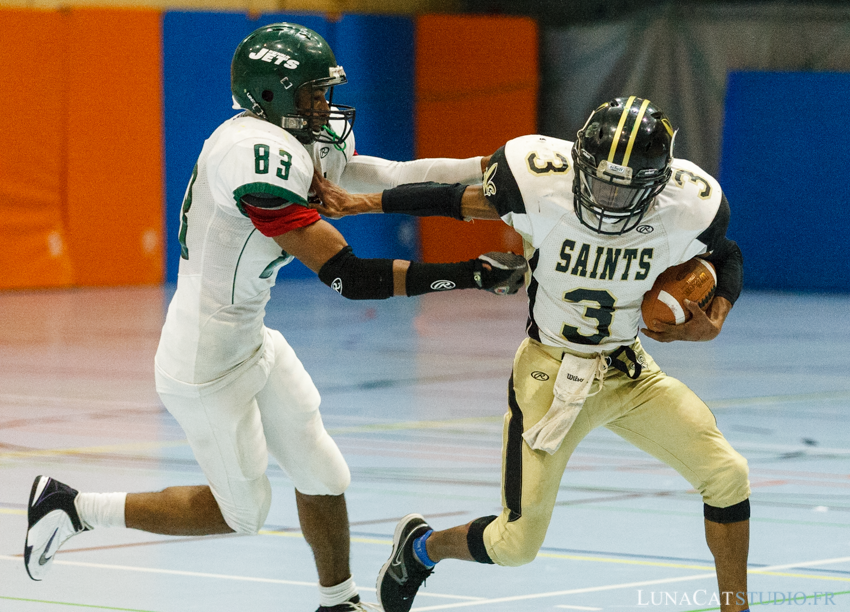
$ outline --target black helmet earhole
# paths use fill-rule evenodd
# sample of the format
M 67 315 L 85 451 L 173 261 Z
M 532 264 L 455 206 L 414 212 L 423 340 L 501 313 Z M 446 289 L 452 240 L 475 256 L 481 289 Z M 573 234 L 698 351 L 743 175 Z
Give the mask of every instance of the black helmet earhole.
M 269 102 L 273 100 L 274 96 L 273 92 L 269 90 L 264 90 L 261 95 L 264 101 Z

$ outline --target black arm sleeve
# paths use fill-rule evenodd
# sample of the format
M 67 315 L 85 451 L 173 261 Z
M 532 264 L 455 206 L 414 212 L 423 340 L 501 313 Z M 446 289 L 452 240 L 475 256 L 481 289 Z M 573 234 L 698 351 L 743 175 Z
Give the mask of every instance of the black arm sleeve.
M 385 190 L 382 194 L 382 209 L 384 213 L 393 214 L 404 214 L 414 216 L 443 216 L 463 220 L 461 209 L 461 202 L 466 186 L 458 183 L 451 185 L 432 182 L 422 182 L 401 185 L 391 189 Z
M 738 244 L 725 236 L 730 216 L 730 207 L 724 194 L 717 213 L 710 226 L 697 238 L 707 246 L 708 253 L 704 258 L 713 264 L 716 270 L 718 279 L 715 295 L 729 300 L 733 305 L 740 295 L 743 285 L 743 257 Z
M 393 259 L 360 259 L 354 255 L 352 247 L 346 246 L 324 264 L 319 271 L 318 275 L 320 280 L 346 298 L 355 300 L 366 299 L 386 299 L 394 295 L 393 274 Z
M 485 196 L 497 211 L 501 218 L 510 213 L 526 214 L 525 204 L 521 193 L 505 154 L 505 146 L 501 146 L 492 156 L 484 174 L 484 183 L 483 187 Z

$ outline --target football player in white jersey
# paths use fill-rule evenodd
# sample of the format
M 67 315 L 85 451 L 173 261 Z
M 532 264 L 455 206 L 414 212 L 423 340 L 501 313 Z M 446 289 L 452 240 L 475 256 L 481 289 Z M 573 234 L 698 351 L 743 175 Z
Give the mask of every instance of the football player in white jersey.
M 641 330 L 652 339 L 700 341 L 716 337 L 742 288 L 742 256 L 736 244 L 725 236 L 731 211 L 717 181 L 691 162 L 673 157 L 674 131 L 664 113 L 648 100 L 633 96 L 605 102 L 591 114 L 574 143 L 538 135 L 514 138 L 492 155 L 481 186 L 410 185 L 370 195 L 349 196 L 333 185 L 318 186 L 324 202 L 318 209 L 330 217 L 377 211 L 470 218 L 502 219 L 522 235 L 530 271 L 527 281 L 529 308 L 526 339 L 518 349 L 509 386 L 503 438 L 503 511 L 444 531 L 433 531 L 420 514 L 406 515 L 395 529 L 393 553 L 378 575 L 378 597 L 386 612 L 408 612 L 418 589 L 440 559 L 453 558 L 510 566 L 532 562 L 544 540 L 563 473 L 574 448 L 593 429 L 602 425 L 679 471 L 703 497 L 706 539 L 715 559 L 719 591 L 714 602 L 725 612 L 737 612 L 748 609 L 746 572 L 749 534 L 749 487 L 747 461 L 723 438 L 708 407 L 681 382 L 663 373 L 638 341 L 641 300 L 662 271 L 699 255 L 714 263 L 718 278 L 715 296 L 705 312 L 691 302 L 689 321 L 679 326 L 654 323 L 659 332 Z
M 353 190 L 372 191 L 414 181 L 480 182 L 485 158 L 461 160 L 429 159 L 403 163 L 356 155 L 352 126 L 355 109 L 332 102 L 333 87 L 346 82 L 346 74 L 322 36 L 297 24 L 281 23 L 257 29 L 237 46 L 230 70 L 235 107 L 244 111 L 220 125 L 205 143 L 191 177 L 182 207 L 180 233 L 181 258 L 176 292 L 169 307 L 155 359 L 156 388 L 164 404 L 181 425 L 210 485 L 173 487 L 153 493 L 81 493 L 47 476 L 36 477 L 29 500 L 25 566 L 32 579 L 42 580 L 58 548 L 70 537 L 92 528 L 118 526 L 171 535 L 199 535 L 234 532 L 254 535 L 263 525 L 271 503 L 271 486 L 265 473 L 270 453 L 294 482 L 301 529 L 314 554 L 319 577 L 321 612 L 355 612 L 372 608 L 361 602 L 349 569 L 349 530 L 344 495 L 351 477 L 343 457 L 321 423 L 319 392 L 283 335 L 264 326 L 265 307 L 279 267 L 297 257 L 335 291 L 350 299 L 376 299 L 453 289 L 476 288 L 498 293 L 515 293 L 522 284 L 527 262 L 513 254 L 491 253 L 470 261 L 450 264 L 421 264 L 401 260 L 357 258 L 340 233 L 306 205 L 315 174 Z

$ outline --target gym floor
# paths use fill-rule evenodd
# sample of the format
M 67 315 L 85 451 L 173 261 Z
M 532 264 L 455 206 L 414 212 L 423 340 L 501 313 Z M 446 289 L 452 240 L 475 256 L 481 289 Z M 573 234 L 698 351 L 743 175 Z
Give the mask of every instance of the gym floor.
M 47 474 L 84 491 L 143 491 L 204 482 L 178 425 L 161 406 L 153 386 L 153 357 L 171 289 L 162 287 L 0 293 L 0 609 L 4 612 L 51 612 L 66 609 L 154 612 L 313 611 L 318 606 L 317 579 L 310 552 L 299 532 L 292 485 L 276 464 L 268 466 L 274 497 L 267 523 L 259 536 L 165 537 L 129 530 L 96 530 L 68 541 L 44 582 L 31 582 L 22 563 L 28 493 L 35 475 Z M 266 320 L 292 343 L 322 393 L 324 422 L 350 464 L 353 482 L 347 494 L 352 534 L 352 569 L 364 601 L 376 601 L 374 579 L 390 551 L 394 525 L 405 513 L 421 512 L 437 530 L 500 511 L 500 427 L 513 353 L 525 334 L 526 296 L 499 297 L 471 291 L 381 302 L 347 302 L 316 281 L 281 280 L 273 292 Z M 709 343 L 643 343 L 663 369 L 687 383 L 709 404 L 727 438 L 749 461 L 753 489 L 749 586 L 753 605 L 819 605 L 826 611 L 850 610 L 850 382 L 846 364 L 850 338 L 850 296 L 744 292 L 717 340 Z M 414 610 L 470 609 L 518 612 L 548 610 L 649 610 L 688 612 L 719 609 L 712 559 L 704 540 L 701 499 L 676 472 L 605 430 L 595 431 L 580 445 L 567 470 L 547 538 L 536 561 L 519 569 L 444 561 L 417 596 Z

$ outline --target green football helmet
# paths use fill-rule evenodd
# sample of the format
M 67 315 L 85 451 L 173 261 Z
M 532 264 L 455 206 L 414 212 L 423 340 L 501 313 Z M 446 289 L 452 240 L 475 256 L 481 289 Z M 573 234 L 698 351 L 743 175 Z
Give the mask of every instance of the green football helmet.
M 324 39 L 311 29 L 293 23 L 278 23 L 259 28 L 246 37 L 237 47 L 231 64 L 231 88 L 236 108 L 242 108 L 290 132 L 303 143 L 320 142 L 340 145 L 351 131 L 355 115 L 354 107 L 333 104 L 333 87 L 348 82 L 343 68 L 337 64 L 333 51 Z M 327 89 L 328 110 L 313 108 L 314 92 L 318 89 Z M 339 128 L 340 122 L 344 126 L 338 135 L 331 126 L 332 120 Z M 297 103 L 300 96 L 309 108 L 299 108 Z

